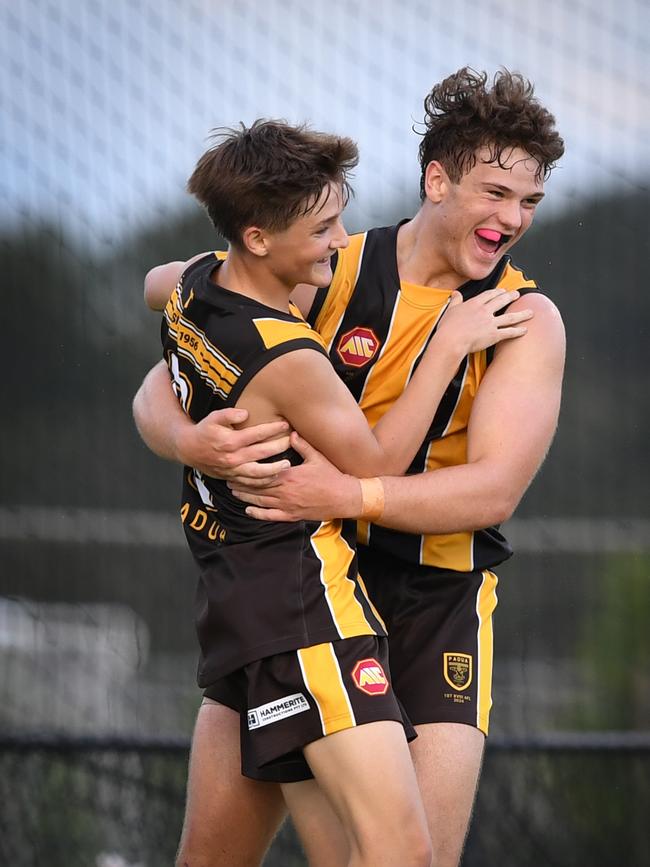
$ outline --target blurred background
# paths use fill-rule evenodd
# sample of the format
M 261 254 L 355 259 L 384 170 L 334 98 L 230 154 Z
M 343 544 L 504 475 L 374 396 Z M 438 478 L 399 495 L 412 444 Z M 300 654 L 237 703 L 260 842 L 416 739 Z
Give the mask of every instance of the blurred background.
M 160 358 L 158 317 L 143 308 L 141 280 L 151 266 L 216 246 L 210 225 L 183 188 L 211 128 L 275 116 L 352 136 L 362 151 L 346 222 L 351 232 L 414 214 L 418 203 L 417 133 L 423 98 L 433 84 L 464 64 L 492 73 L 502 66 L 525 73 L 556 117 L 567 153 L 547 184 L 547 198 L 514 257 L 561 307 L 570 345 L 560 430 L 543 470 L 506 530 L 518 554 L 500 570 L 492 731 L 464 867 L 650 865 L 647 817 L 650 810 L 650 530 L 647 386 L 650 140 L 650 3 L 646 0 L 485 0 L 479 3 L 405 0 L 229 0 L 4 0 L 0 5 L 1 192 L 0 217 L 4 315 L 0 481 L 0 863 L 20 867 L 153 867 L 172 864 L 182 816 L 188 743 L 198 702 L 192 612 L 195 575 L 178 520 L 179 469 L 155 459 L 139 441 L 131 419 L 130 401 L 147 369 Z M 289 827 L 283 828 L 266 865 L 303 864 Z

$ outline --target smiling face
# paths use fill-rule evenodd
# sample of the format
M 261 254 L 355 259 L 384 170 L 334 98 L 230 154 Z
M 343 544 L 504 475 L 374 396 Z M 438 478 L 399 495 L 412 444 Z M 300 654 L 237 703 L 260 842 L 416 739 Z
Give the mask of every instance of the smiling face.
M 284 231 L 265 233 L 266 245 L 266 265 L 278 281 L 291 288 L 301 283 L 322 287 L 329 285 L 332 279 L 331 256 L 339 249 L 347 247 L 349 239 L 341 219 L 344 203 L 344 198 L 341 184 L 330 183 L 322 191 L 315 205 L 309 212 L 298 217 Z
M 451 279 L 459 284 L 469 279 L 477 280 L 487 277 L 500 257 L 518 241 L 530 226 L 537 206 L 543 197 L 543 179 L 539 177 L 538 163 L 520 148 L 502 154 L 501 164 L 482 161 L 488 158 L 488 150 L 478 152 L 477 164 L 456 183 L 451 182 L 443 167 L 437 162 L 429 163 L 426 174 L 426 197 L 433 204 L 432 219 L 435 227 L 437 248 Z

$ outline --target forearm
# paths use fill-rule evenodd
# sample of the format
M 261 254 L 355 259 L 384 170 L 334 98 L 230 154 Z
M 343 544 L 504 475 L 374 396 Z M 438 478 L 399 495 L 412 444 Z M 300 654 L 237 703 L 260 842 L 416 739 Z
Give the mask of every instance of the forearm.
M 184 429 L 193 427 L 194 424 L 183 411 L 172 389 L 165 362 L 161 361 L 146 376 L 133 401 L 133 413 L 136 426 L 140 435 L 147 446 L 157 455 L 168 460 L 182 461 L 178 445 Z
M 422 474 L 404 477 L 382 477 L 385 494 L 385 505 L 383 515 L 376 523 L 397 530 L 414 533 L 441 534 L 475 530 L 501 523 L 509 518 L 527 487 L 527 483 L 509 487 L 503 481 L 497 468 L 486 462 L 477 462 L 437 470 Z M 353 492 L 349 491 L 349 506 L 353 504 Z
M 385 498 L 384 515 L 374 523 L 409 533 L 443 534 L 474 530 L 501 523 L 510 517 L 527 485 L 519 485 L 515 494 L 501 480 L 499 471 L 487 462 L 476 462 L 405 477 L 382 476 Z M 362 517 L 362 504 L 359 480 L 346 474 L 337 479 L 336 488 L 331 487 L 328 497 L 328 510 L 338 517 L 358 519 Z

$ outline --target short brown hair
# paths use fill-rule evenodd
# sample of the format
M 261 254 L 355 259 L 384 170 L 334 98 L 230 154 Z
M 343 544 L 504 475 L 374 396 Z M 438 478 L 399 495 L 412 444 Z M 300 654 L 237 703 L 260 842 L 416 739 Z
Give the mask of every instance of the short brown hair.
M 347 175 L 358 163 L 358 148 L 351 139 L 310 130 L 306 125 L 292 126 L 285 121 L 258 119 L 248 128 L 242 123 L 238 129 L 221 128 L 213 131 L 214 144 L 199 160 L 186 188 L 206 209 L 217 232 L 232 244 L 240 244 L 243 231 L 249 226 L 254 225 L 273 231 L 283 231 L 298 217 L 312 211 L 328 182 L 342 183 L 345 202 L 352 192 Z
M 433 160 L 439 161 L 446 171 L 451 181 L 456 183 L 476 165 L 478 151 L 485 146 L 489 149 L 489 162 L 497 162 L 500 166 L 513 147 L 522 149 L 531 155 L 538 163 L 537 179 L 546 178 L 564 151 L 564 142 L 555 128 L 555 117 L 534 98 L 534 86 L 520 74 L 503 69 L 496 73 L 490 88 L 487 73 L 479 73 L 468 67 L 464 67 L 434 86 L 424 101 L 425 116 L 423 137 L 419 147 L 419 155 L 421 170 L 420 193 L 423 201 L 425 197 L 425 174 L 427 165 Z

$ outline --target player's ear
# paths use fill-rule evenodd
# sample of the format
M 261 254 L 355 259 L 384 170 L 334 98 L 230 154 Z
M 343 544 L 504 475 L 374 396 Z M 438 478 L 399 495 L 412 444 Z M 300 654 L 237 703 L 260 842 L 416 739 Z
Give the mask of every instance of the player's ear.
M 254 255 L 261 257 L 268 255 L 268 236 L 263 230 L 254 226 L 246 228 L 242 234 L 242 243 L 247 250 Z
M 441 163 L 433 159 L 427 166 L 425 172 L 425 193 L 427 198 L 434 203 L 438 203 L 444 198 L 450 182 L 447 174 Z

